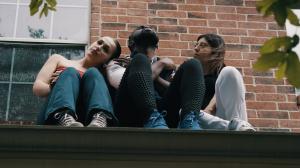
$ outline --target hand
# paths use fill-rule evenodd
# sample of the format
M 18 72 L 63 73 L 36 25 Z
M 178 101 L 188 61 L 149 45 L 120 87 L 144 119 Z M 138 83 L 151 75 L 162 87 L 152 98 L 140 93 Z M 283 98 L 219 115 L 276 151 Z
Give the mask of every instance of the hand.
M 63 70 L 57 70 L 59 71 L 55 71 L 52 75 L 50 79 L 50 85 L 53 85 L 57 80 L 59 76 L 62 71 Z
M 163 58 L 158 61 L 161 62 L 165 65 L 165 69 L 170 70 L 176 70 L 176 65 L 174 63 L 172 59 L 168 58 Z

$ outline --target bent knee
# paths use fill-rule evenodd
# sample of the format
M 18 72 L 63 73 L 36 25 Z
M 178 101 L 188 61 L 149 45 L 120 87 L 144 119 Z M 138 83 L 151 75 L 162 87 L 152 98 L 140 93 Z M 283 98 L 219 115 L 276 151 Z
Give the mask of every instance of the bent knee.
M 85 73 L 84 72 L 83 78 L 98 78 L 103 79 L 103 76 L 97 68 L 93 67 L 92 68 L 88 68 Z
M 73 67 L 68 67 L 64 70 L 63 70 L 62 74 L 67 75 L 76 76 L 80 76 L 79 72 Z
M 242 77 L 240 72 L 234 67 L 230 66 L 227 66 L 223 68 L 220 73 L 219 76 L 224 77 L 228 79 L 237 80 L 242 80 Z
M 200 72 L 204 71 L 202 69 L 202 65 L 200 61 L 196 59 L 192 59 L 194 58 L 190 59 L 186 61 L 182 64 L 182 66 L 184 69 L 188 69 L 192 71 L 196 71 Z

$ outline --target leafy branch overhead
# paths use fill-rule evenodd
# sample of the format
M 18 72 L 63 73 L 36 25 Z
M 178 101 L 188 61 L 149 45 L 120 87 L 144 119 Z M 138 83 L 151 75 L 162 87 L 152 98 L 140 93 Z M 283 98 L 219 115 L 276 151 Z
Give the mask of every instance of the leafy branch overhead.
M 29 6 L 30 10 L 30 15 L 32 16 L 36 14 L 40 9 L 40 6 L 42 10 L 41 10 L 39 15 L 40 19 L 44 14 L 44 16 L 48 16 L 48 14 L 49 10 L 53 11 L 57 11 L 56 10 L 57 1 L 55 0 L 31 0 L 31 2 Z
M 279 37 L 275 37 L 265 42 L 260 51 L 261 56 L 253 66 L 255 70 L 262 71 L 267 71 L 272 68 L 277 68 L 275 75 L 277 79 L 281 79 L 286 76 L 289 82 L 289 83 L 297 88 L 300 88 L 300 63 L 299 59 L 297 55 L 293 50 L 299 42 L 299 35 L 295 35 L 292 37 L 287 36 Z M 300 4 L 300 0 L 262 0 L 257 3 L 257 11 L 265 17 L 273 15 L 278 25 L 282 27 L 285 25 L 287 19 L 291 24 L 296 26 L 300 26 L 300 23 L 298 18 L 292 10 L 295 6 Z

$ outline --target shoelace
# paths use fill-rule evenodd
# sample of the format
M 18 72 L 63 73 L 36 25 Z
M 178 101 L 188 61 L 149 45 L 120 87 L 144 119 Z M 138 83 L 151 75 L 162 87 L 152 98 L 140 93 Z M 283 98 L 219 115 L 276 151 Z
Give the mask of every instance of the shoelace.
M 94 114 L 92 122 L 93 122 L 99 126 L 104 127 L 108 126 L 107 125 L 107 117 L 104 113 L 100 112 L 102 113 L 98 113 Z
M 165 116 L 166 116 L 167 112 L 165 111 L 160 112 L 162 113 L 157 112 L 156 111 L 154 116 L 152 115 L 151 114 L 149 121 L 150 119 L 151 123 L 155 123 L 157 121 L 161 119 Z
M 59 123 L 64 126 L 68 126 L 69 125 L 73 122 L 74 122 L 74 118 L 70 115 L 66 113 L 67 114 L 65 114 L 59 119 Z M 58 116 L 59 118 L 61 114 L 55 114 L 56 119 Z

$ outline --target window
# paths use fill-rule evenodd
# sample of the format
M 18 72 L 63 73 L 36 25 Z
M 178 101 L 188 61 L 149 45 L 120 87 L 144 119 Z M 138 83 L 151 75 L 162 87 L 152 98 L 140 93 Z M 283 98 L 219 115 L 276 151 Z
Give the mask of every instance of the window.
M 0 101 L 0 120 L 13 121 L 35 121 L 38 113 L 43 107 L 45 100 L 37 97 L 32 94 L 32 85 L 38 72 L 46 60 L 53 54 L 60 54 L 69 59 L 79 59 L 84 56 L 85 49 L 89 39 L 90 0 L 58 0 L 57 12 L 49 12 L 48 17 L 43 17 L 39 20 L 39 15 L 30 16 L 29 7 L 30 0 L 0 0 Z

